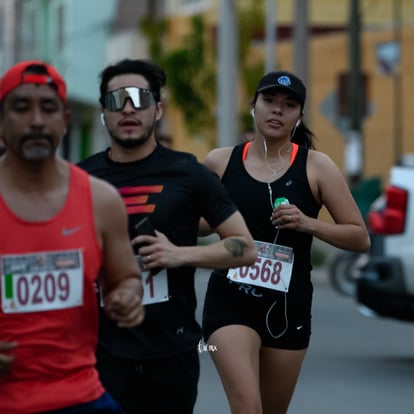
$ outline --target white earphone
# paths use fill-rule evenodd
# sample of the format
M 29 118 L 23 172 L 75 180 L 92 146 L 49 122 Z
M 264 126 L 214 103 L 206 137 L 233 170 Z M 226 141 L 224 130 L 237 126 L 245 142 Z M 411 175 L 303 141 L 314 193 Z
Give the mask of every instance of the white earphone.
M 255 111 L 253 107 L 250 111 L 250 113 L 253 119 L 255 119 Z
M 300 125 L 301 121 L 300 119 L 296 122 L 295 127 L 296 128 Z
M 103 126 L 104 126 L 106 125 L 105 118 L 104 114 L 102 112 L 100 115 L 100 119 Z

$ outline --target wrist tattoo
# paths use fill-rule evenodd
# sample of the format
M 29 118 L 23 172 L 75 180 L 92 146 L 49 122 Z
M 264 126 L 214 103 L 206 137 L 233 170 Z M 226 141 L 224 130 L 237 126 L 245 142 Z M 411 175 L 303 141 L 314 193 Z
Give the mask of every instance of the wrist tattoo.
M 230 239 L 226 239 L 224 242 L 224 246 L 229 253 L 234 257 L 242 257 L 244 253 L 244 250 L 247 246 L 246 242 L 240 239 L 232 238 Z

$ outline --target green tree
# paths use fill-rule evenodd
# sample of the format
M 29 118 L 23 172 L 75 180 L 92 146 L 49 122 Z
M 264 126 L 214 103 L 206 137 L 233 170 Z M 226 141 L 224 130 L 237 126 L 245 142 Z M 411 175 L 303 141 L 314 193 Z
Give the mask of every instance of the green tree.
M 191 29 L 189 33 L 183 40 L 182 45 L 171 50 L 165 50 L 163 42 L 168 33 L 168 22 L 164 20 L 158 20 L 151 16 L 142 20 L 140 26 L 142 32 L 149 38 L 149 49 L 151 58 L 163 66 L 168 74 L 168 90 L 170 99 L 182 112 L 185 124 L 189 133 L 196 136 L 206 131 L 210 131 L 215 124 L 216 92 L 216 77 L 215 73 L 217 52 L 216 45 L 212 30 L 207 31 L 204 19 L 200 14 L 191 18 Z M 264 73 L 264 60 L 251 62 L 248 57 L 252 46 L 252 39 L 262 36 L 264 31 L 263 5 L 255 0 L 251 0 L 246 7 L 238 9 L 239 66 L 241 95 L 246 97 L 245 102 L 241 102 L 239 106 L 239 125 L 242 130 L 252 126 L 252 122 L 249 110 L 250 100 L 253 96 L 257 81 Z
M 252 119 L 250 113 L 250 101 L 253 97 L 254 91 L 259 78 L 264 74 L 264 60 L 251 62 L 248 57 L 252 47 L 252 39 L 262 36 L 264 31 L 264 12 L 262 3 L 252 0 L 245 9 L 239 9 L 238 16 L 239 59 L 240 65 L 240 80 L 243 90 L 243 94 L 246 98 L 246 101 L 240 105 L 239 112 L 239 122 L 242 130 L 246 130 L 252 126 Z
M 149 45 L 151 58 L 163 66 L 168 76 L 168 90 L 171 100 L 181 111 L 188 131 L 193 134 L 197 134 L 214 124 L 214 117 L 211 109 L 215 99 L 215 85 L 216 81 L 214 67 L 210 62 L 208 55 L 209 50 L 205 44 L 205 25 L 202 16 L 194 16 L 191 20 L 191 32 L 183 39 L 182 46 L 169 51 L 162 50 L 162 37 L 167 33 L 167 25 L 165 21 L 154 22 L 149 19 L 143 21 L 141 27 L 150 40 Z

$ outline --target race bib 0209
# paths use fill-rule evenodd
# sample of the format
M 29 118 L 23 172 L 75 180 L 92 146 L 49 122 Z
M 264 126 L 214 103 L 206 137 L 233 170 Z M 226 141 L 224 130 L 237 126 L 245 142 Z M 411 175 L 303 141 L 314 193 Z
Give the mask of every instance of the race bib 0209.
M 83 258 L 81 250 L 42 252 L 1 256 L 1 306 L 4 313 L 18 313 L 48 311 L 81 306 L 83 302 Z

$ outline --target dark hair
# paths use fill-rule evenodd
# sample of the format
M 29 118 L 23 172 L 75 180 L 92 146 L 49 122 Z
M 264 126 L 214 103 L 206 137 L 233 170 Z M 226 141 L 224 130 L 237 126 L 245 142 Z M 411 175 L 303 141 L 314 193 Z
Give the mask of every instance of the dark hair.
M 29 65 L 25 68 L 24 73 L 39 74 L 48 74 L 47 70 L 45 66 L 41 64 L 32 64 L 30 65 Z
M 129 59 L 124 59 L 115 64 L 107 66 L 100 74 L 100 101 L 101 103 L 103 95 L 107 92 L 107 85 L 112 78 L 119 75 L 128 74 L 136 74 L 141 75 L 148 81 L 150 90 L 153 94 L 155 101 L 158 102 L 161 100 L 161 88 L 165 86 L 167 79 L 165 71 L 158 65 L 148 60 L 136 59 L 135 60 Z
M 305 147 L 309 149 L 315 149 L 314 142 L 315 135 L 314 134 L 305 124 L 302 120 L 298 127 L 296 127 L 295 131 L 292 137 L 291 138 L 291 142 L 292 142 Z

